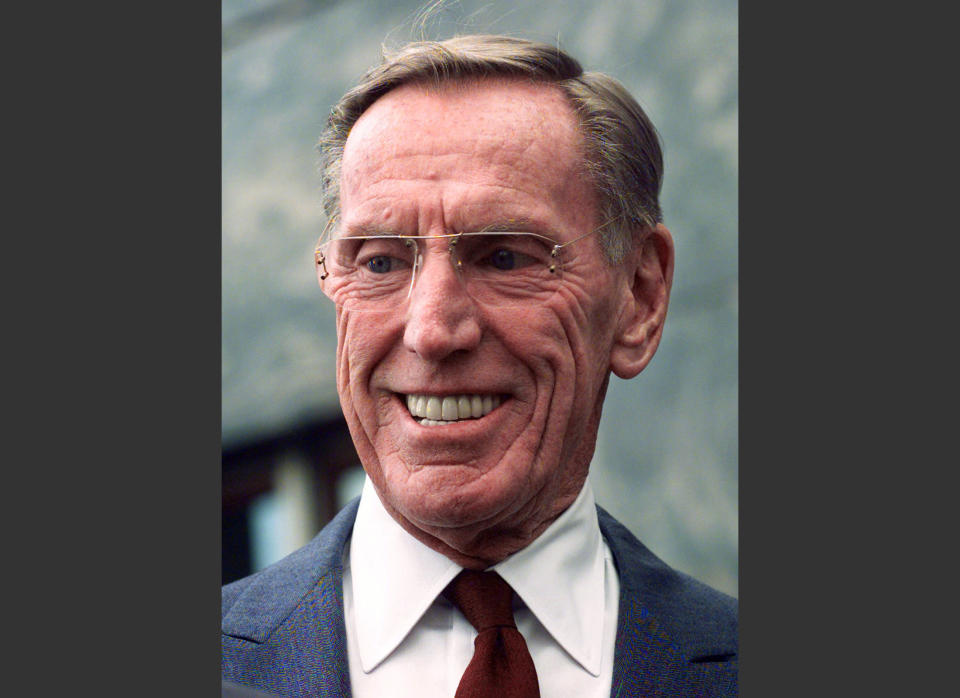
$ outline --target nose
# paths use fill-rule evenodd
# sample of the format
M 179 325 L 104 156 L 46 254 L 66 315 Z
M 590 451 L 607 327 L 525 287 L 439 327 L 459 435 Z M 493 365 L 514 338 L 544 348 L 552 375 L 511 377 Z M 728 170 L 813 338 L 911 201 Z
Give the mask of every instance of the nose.
M 446 249 L 423 250 L 422 267 L 419 271 L 411 292 L 406 311 L 404 335 L 404 343 L 406 347 L 428 361 L 439 361 L 459 351 L 470 351 L 478 346 L 482 335 L 481 322 L 477 306 L 467 294 L 450 262 Z

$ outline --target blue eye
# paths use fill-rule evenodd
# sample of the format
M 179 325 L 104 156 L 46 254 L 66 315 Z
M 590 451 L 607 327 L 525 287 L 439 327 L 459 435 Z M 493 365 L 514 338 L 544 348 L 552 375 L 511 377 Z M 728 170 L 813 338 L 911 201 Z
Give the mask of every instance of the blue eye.
M 372 272 L 376 274 L 382 274 L 390 272 L 393 266 L 392 262 L 394 261 L 391 257 L 383 255 L 371 257 L 366 263 L 367 268 Z
M 489 260 L 492 266 L 499 270 L 505 271 L 514 269 L 516 265 L 516 260 L 513 252 L 509 250 L 500 248 L 494 251 Z

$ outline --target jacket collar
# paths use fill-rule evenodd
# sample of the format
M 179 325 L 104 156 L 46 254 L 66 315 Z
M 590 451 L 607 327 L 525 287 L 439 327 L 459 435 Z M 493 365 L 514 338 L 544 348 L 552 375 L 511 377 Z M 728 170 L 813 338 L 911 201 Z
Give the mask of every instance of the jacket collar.
M 620 582 L 620 592 L 612 696 L 653 695 L 716 695 L 737 695 L 737 621 L 738 604 L 737 600 L 669 567 L 604 510 L 598 506 L 600 528 L 614 556 Z
M 342 558 L 344 547 L 350 536 L 360 499 L 355 499 L 346 506 L 310 543 L 274 564 L 244 580 L 225 587 L 223 594 L 225 608 L 229 606 L 222 618 L 222 629 L 225 634 L 262 643 L 294 611 L 304 598 L 314 590 L 323 577 L 332 576 L 337 594 L 342 600 Z M 234 598 L 234 588 L 240 589 L 239 596 Z

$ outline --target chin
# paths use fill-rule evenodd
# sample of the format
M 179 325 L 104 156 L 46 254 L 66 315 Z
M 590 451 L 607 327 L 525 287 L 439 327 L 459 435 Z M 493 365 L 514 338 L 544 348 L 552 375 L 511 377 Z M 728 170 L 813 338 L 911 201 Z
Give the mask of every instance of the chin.
M 435 465 L 420 468 L 395 486 L 386 483 L 386 492 L 381 491 L 389 505 L 416 527 L 423 529 L 435 528 L 440 529 L 463 528 L 495 524 L 511 514 L 522 504 L 517 501 L 517 493 L 522 490 L 516 485 L 511 486 L 512 481 L 526 479 L 505 477 L 495 469 L 481 474 L 476 468 L 460 465 Z

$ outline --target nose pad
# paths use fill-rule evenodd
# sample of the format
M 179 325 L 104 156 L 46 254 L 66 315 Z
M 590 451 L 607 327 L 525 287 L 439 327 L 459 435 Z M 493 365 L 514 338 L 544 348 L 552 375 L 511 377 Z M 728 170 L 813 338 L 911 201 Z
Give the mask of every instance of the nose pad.
M 410 285 L 406 299 L 411 300 L 417 287 L 424 284 L 428 286 L 450 285 L 446 291 L 447 295 L 462 294 L 470 303 L 474 302 L 469 295 L 460 270 L 460 264 L 455 254 L 456 240 L 453 240 L 445 251 L 439 246 L 432 250 L 418 247 L 415 253 Z M 429 272 L 425 271 L 425 259 L 428 255 L 431 259 Z M 425 273 L 430 275 L 431 280 L 421 280 Z
M 406 300 L 409 303 L 414 288 L 420 275 L 420 271 L 423 265 L 423 255 L 421 250 L 415 249 L 414 262 L 411 274 L 410 284 L 407 291 Z
M 439 360 L 456 351 L 468 351 L 476 347 L 482 335 L 478 308 L 467 292 L 453 263 L 454 258 L 441 249 L 421 251 L 417 256 L 407 304 L 404 343 L 411 350 L 429 360 Z

